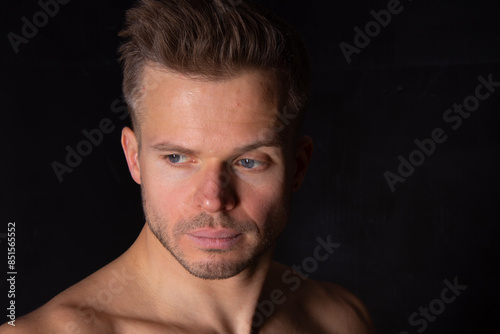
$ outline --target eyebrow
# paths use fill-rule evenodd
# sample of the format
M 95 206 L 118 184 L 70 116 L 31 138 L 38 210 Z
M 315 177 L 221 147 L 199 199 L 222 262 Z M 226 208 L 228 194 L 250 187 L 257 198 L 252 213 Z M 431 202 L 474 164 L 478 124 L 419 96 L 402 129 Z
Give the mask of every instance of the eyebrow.
M 188 155 L 196 155 L 198 152 L 194 150 L 178 145 L 173 144 L 168 142 L 160 142 L 162 143 L 155 144 L 150 146 L 150 149 L 157 151 L 163 152 L 168 151 L 172 151 Z
M 150 149 L 161 152 L 169 151 L 176 152 L 181 154 L 190 155 L 196 155 L 200 153 L 195 150 L 187 148 L 183 146 L 167 142 L 161 142 L 150 146 Z M 238 148 L 234 150 L 235 155 L 240 155 L 244 153 L 249 152 L 262 147 L 281 147 L 284 145 L 280 140 L 274 139 L 259 141 Z

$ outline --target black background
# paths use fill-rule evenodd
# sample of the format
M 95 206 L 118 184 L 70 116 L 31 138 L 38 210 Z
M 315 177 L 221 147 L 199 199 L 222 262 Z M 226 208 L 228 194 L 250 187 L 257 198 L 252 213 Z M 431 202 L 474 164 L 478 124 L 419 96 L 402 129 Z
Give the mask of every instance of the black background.
M 402 11 L 348 63 L 339 46 L 341 42 L 353 44 L 355 26 L 362 28 L 373 19 L 369 11 L 386 9 L 388 1 L 299 1 L 269 0 L 261 2 L 293 24 L 303 35 L 310 51 L 314 88 L 304 130 L 315 139 L 315 152 L 305 186 L 295 196 L 290 226 L 280 240 L 276 258 L 289 265 L 298 264 L 313 254 L 317 237 L 330 238 L 341 245 L 327 261 L 320 263 L 312 278 L 340 283 L 358 295 L 368 306 L 380 333 L 416 332 L 422 327 L 409 325 L 408 316 L 440 296 L 446 279 L 469 287 L 424 329 L 426 333 L 470 333 L 496 325 L 500 293 L 498 289 L 498 188 L 500 87 L 455 131 L 441 119 L 447 109 L 473 95 L 480 75 L 500 83 L 499 6 L 492 1 L 401 1 Z M 130 178 L 119 142 L 121 127 L 129 123 L 110 107 L 121 95 L 121 69 L 117 62 L 118 32 L 131 1 L 70 1 L 15 53 L 6 35 L 10 32 L 21 34 L 23 15 L 31 20 L 40 7 L 35 0 L 4 3 L 1 12 L 1 56 L 2 62 L 0 95 L 2 147 L 0 158 L 2 184 L 0 240 L 4 254 L 8 221 L 15 221 L 17 258 L 16 304 L 18 316 L 29 312 L 120 255 L 133 242 L 144 223 L 138 187 Z M 383 175 L 387 170 L 397 174 L 399 154 L 407 158 L 416 147 L 413 140 L 429 138 L 433 129 L 442 127 L 448 138 L 392 193 Z M 81 131 L 95 129 L 103 118 L 109 118 L 115 128 L 80 164 L 59 183 L 50 163 L 65 160 L 67 144 L 73 148 L 84 138 Z M 0 295 L 7 301 L 6 280 L 2 279 Z

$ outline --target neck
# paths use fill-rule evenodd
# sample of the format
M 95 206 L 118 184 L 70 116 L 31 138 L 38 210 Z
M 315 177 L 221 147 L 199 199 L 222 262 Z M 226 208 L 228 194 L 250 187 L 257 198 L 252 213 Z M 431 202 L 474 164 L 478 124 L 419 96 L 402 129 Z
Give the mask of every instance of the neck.
M 163 246 L 153 234 L 146 224 L 136 241 L 129 251 L 136 254 L 132 258 L 141 259 L 136 265 L 137 271 L 144 283 L 145 294 L 148 298 L 148 311 L 156 315 L 160 319 L 182 319 L 188 323 L 198 323 L 204 328 L 212 328 L 218 332 L 251 333 L 252 320 L 264 283 L 272 261 L 274 246 L 264 252 L 250 267 L 233 277 L 221 280 L 207 280 L 196 277 L 189 273 Z

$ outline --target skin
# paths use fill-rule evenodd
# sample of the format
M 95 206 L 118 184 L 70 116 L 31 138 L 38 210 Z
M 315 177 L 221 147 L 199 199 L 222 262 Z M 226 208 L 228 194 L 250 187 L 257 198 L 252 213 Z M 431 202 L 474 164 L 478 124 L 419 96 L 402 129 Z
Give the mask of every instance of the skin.
M 126 127 L 122 133 L 122 144 L 132 178 L 141 185 L 147 222 L 134 244 L 120 257 L 92 275 L 63 292 L 39 309 L 16 321 L 16 327 L 0 326 L 0 333 L 20 332 L 27 333 L 251 333 L 256 308 L 264 300 L 273 300 L 273 311 L 253 328 L 256 333 L 373 333 L 371 321 L 363 304 L 353 295 L 335 284 L 295 278 L 301 285 L 294 290 L 281 277 L 290 269 L 272 260 L 276 239 L 285 227 L 288 216 L 291 193 L 299 188 L 305 176 L 312 152 L 312 140 L 306 136 L 295 142 L 282 140 L 280 133 L 269 131 L 276 124 L 277 96 L 273 93 L 273 80 L 262 72 L 246 71 L 237 76 L 216 82 L 186 77 L 155 66 L 146 66 L 139 134 Z

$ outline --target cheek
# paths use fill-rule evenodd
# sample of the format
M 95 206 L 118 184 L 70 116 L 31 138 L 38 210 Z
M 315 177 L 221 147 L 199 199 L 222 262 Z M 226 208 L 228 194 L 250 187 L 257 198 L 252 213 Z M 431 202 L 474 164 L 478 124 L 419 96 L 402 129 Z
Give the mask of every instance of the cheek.
M 170 221 L 176 221 L 180 219 L 185 218 L 186 214 L 182 214 L 186 205 L 186 196 L 188 195 L 189 189 L 186 184 L 166 175 L 163 170 L 154 164 L 145 164 L 141 174 L 142 184 L 145 194 L 144 194 L 149 207 L 153 208 L 155 212 Z
M 239 193 L 239 197 L 240 203 L 243 209 L 257 224 L 262 225 L 272 215 L 283 207 L 285 199 L 285 190 L 282 182 L 276 182 L 272 183 L 270 182 L 260 187 L 252 187 Z

